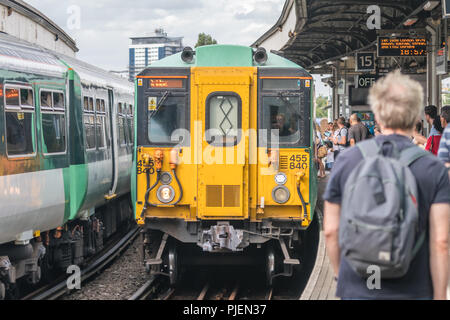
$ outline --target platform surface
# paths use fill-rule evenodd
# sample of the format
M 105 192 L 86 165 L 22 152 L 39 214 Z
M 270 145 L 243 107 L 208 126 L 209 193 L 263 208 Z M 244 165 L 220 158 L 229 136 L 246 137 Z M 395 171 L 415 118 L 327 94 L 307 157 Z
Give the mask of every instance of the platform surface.
M 333 271 L 326 250 L 325 239 L 322 228 L 322 224 L 323 218 L 322 214 L 323 210 L 323 201 L 322 197 L 328 180 L 328 172 L 327 177 L 323 179 L 319 179 L 318 188 L 318 199 L 317 208 L 320 225 L 320 234 L 316 261 L 313 270 L 306 286 L 299 300 L 336 300 L 340 299 L 335 296 L 336 290 L 336 283 L 334 280 Z

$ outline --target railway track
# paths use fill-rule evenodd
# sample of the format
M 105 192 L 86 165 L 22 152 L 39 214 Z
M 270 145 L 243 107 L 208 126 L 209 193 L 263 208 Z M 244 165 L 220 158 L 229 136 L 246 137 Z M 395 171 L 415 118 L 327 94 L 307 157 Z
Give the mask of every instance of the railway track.
M 94 256 L 89 262 L 81 271 L 81 283 L 83 283 L 94 275 L 98 273 L 107 265 L 123 252 L 126 248 L 139 234 L 139 227 L 135 226 L 116 241 L 114 241 L 109 246 L 102 250 L 99 254 Z M 54 300 L 71 291 L 67 286 L 67 275 L 62 275 L 54 281 L 32 292 L 21 298 L 21 300 Z
M 221 280 L 213 276 L 215 272 L 211 272 L 210 276 L 204 277 L 203 281 L 195 283 L 187 279 L 178 286 L 174 288 L 170 286 L 166 278 L 162 276 L 153 277 L 131 296 L 128 300 L 198 300 L 196 301 L 208 300 L 216 301 L 253 300 L 297 299 L 297 294 L 291 296 L 287 295 L 282 296 L 275 293 L 279 290 L 275 287 L 267 287 L 264 283 L 263 276 L 260 281 L 255 277 L 250 277 L 246 274 L 232 281 L 229 277 L 231 273 L 226 275 Z
M 313 269 L 316 257 L 320 225 L 316 219 L 311 228 L 312 235 L 308 240 L 308 249 L 301 256 L 301 267 L 294 270 L 294 275 L 289 278 L 279 278 L 273 287 L 266 287 L 265 271 L 257 266 L 249 267 L 202 267 L 190 267 L 181 272 L 179 284 L 175 287 L 171 287 L 167 277 L 159 275 L 152 276 L 144 285 L 131 296 L 128 300 L 248 300 L 299 300 Z

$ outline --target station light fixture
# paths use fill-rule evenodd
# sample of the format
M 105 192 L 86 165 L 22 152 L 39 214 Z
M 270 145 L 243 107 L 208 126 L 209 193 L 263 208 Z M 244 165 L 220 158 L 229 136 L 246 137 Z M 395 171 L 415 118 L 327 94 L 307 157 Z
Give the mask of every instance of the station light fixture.
M 419 17 L 413 17 L 409 18 L 402 24 L 407 27 L 410 26 L 414 25 L 419 19 L 417 18 Z
M 345 61 L 349 59 L 349 57 L 347 56 L 339 58 L 343 61 Z
M 313 67 L 315 68 L 313 69 L 319 69 L 323 66 L 319 65 L 317 65 Z
M 440 1 L 427 1 L 427 3 L 423 6 L 425 7 L 423 7 L 425 11 L 431 11 L 437 7 L 440 3 Z
M 335 62 L 332 61 L 329 61 L 325 64 L 330 65 L 331 65 Z

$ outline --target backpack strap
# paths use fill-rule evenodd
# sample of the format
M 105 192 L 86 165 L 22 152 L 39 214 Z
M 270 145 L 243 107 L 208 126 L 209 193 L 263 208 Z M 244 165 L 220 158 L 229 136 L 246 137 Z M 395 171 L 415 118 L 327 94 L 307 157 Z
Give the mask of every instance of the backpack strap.
M 362 154 L 364 159 L 368 158 L 375 157 L 378 153 L 379 155 L 380 147 L 378 144 L 374 139 L 370 139 L 370 140 L 363 141 L 355 145 L 358 147 Z
M 429 152 L 427 152 L 416 146 L 412 146 L 403 150 L 400 155 L 399 161 L 404 163 L 408 166 L 409 166 L 417 160 L 421 158 L 429 155 Z M 418 252 L 421 248 L 425 240 L 427 230 L 423 230 L 420 234 L 416 242 L 412 252 L 412 257 L 415 257 Z
M 401 151 L 399 161 L 406 164 L 408 166 L 409 166 L 418 159 L 423 157 L 429 155 L 429 153 L 416 146 L 412 146 Z
M 424 243 L 425 242 L 426 230 L 422 231 L 422 232 L 417 240 L 412 252 L 412 257 L 414 258 Z

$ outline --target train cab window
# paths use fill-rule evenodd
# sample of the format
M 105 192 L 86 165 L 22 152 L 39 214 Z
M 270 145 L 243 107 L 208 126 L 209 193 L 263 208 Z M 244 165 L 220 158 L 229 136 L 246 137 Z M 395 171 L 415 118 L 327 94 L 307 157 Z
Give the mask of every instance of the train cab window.
M 275 97 L 271 96 L 266 96 L 262 98 L 263 110 L 263 129 L 269 129 L 269 133 L 276 139 L 278 138 L 280 144 L 297 144 L 300 139 L 300 96 L 279 96 Z
M 43 154 L 62 153 L 66 151 L 66 134 L 65 109 L 64 94 L 60 92 L 48 91 L 41 91 L 41 102 L 40 100 L 41 108 L 42 134 L 43 136 Z
M 180 142 L 179 140 L 175 141 L 172 138 L 172 134 L 178 129 L 185 127 L 186 100 L 185 96 L 175 96 L 167 94 L 157 99 L 157 103 L 153 105 L 150 101 L 154 97 L 149 97 L 148 111 L 148 138 L 151 143 L 156 144 L 175 144 Z
M 84 97 L 83 99 L 84 119 L 84 124 L 86 140 L 86 150 L 91 150 L 95 149 L 96 145 L 95 138 L 95 115 L 93 109 L 93 99 L 88 97 Z M 91 108 L 92 105 L 92 110 Z
M 30 156 L 35 154 L 35 110 L 33 100 L 33 93 L 32 89 L 26 88 L 7 88 L 5 90 L 5 115 L 6 137 L 6 150 L 8 156 Z
M 207 97 L 206 108 L 206 138 L 209 143 L 231 144 L 235 144 L 238 139 L 238 131 L 241 127 L 241 99 L 236 93 L 214 93 Z
M 97 147 L 100 148 L 104 148 L 106 144 L 106 140 L 105 142 L 106 136 L 105 130 L 106 122 L 106 114 L 104 109 L 105 103 L 104 105 L 104 100 L 100 99 L 96 99 L 96 124 L 95 129 L 96 127 Z M 103 100 L 103 105 L 102 103 Z

